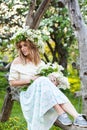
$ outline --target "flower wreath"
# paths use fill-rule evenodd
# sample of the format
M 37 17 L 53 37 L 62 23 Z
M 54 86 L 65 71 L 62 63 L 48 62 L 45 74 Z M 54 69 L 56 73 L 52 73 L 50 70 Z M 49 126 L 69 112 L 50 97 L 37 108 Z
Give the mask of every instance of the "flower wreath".
M 46 30 L 41 30 L 37 29 L 37 30 L 26 28 L 24 28 L 19 30 L 11 37 L 10 41 L 11 39 L 11 43 L 15 44 L 23 40 L 27 40 L 26 39 L 31 41 L 32 42 L 38 47 L 40 52 L 43 53 L 44 53 L 45 42 L 48 40 L 49 40 L 50 36 L 50 33 Z

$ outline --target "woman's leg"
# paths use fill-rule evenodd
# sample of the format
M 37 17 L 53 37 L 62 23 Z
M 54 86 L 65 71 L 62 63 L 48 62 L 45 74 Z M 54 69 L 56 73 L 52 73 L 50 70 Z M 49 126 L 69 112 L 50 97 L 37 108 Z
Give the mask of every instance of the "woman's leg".
M 72 102 L 66 102 L 68 103 L 60 104 L 61 105 L 57 104 L 53 107 L 55 108 L 54 109 L 57 111 L 58 115 L 64 114 L 62 113 L 66 112 L 71 115 L 74 119 L 78 117 L 79 114 L 71 103 Z
M 72 102 L 67 102 L 69 103 L 62 104 L 60 105 L 63 110 L 69 114 L 75 119 L 79 116 L 79 114 L 76 110 L 75 107 L 70 103 Z
M 58 113 L 59 115 L 57 119 L 59 121 L 64 125 L 71 125 L 72 123 L 72 122 L 68 117 L 67 113 L 71 115 L 74 119 L 74 120 L 73 124 L 79 126 L 83 127 L 87 127 L 87 120 L 85 120 L 83 116 L 77 112 L 73 105 L 72 106 L 71 102 L 67 102 L 69 103 L 61 104 L 62 105 L 56 104 L 54 107 L 54 108 Z
M 64 125 L 72 125 L 72 122 L 69 118 L 65 110 L 58 104 L 57 103 L 54 107 L 54 108 L 57 112 L 58 113 L 58 117 L 57 120 L 59 121 Z
M 64 110 L 63 109 L 60 105 L 56 104 L 54 107 L 54 108 L 57 112 L 59 116 L 60 115 L 64 113 L 66 111 Z

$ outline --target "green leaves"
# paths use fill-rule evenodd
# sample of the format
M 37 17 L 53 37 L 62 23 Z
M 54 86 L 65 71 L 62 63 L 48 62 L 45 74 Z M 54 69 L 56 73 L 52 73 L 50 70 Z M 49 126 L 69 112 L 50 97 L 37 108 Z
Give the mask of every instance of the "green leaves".
M 40 73 L 38 74 L 42 76 L 47 76 L 51 73 L 53 72 L 57 72 L 58 71 L 57 68 L 47 67 L 49 68 L 46 68 L 42 69 Z
M 18 42 L 26 40 L 25 36 L 22 34 L 18 34 L 20 35 L 17 35 L 16 39 L 12 39 L 11 42 L 12 43 L 16 44 L 15 43 L 15 40 L 17 44 Z

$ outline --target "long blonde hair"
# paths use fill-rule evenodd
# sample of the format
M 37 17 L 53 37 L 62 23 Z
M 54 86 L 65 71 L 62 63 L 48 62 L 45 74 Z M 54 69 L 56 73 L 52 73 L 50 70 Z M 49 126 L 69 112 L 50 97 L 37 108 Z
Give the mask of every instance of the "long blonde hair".
M 28 58 L 30 61 L 31 62 L 36 65 L 38 65 L 39 64 L 41 60 L 38 48 L 37 47 L 35 44 L 32 44 L 34 43 L 29 40 L 24 40 L 26 41 L 20 41 L 20 42 L 16 44 L 17 49 L 19 53 L 20 58 L 21 58 L 23 64 L 26 64 L 26 59 L 21 50 L 20 45 L 21 42 L 25 42 L 27 45 L 29 50 L 29 54 Z

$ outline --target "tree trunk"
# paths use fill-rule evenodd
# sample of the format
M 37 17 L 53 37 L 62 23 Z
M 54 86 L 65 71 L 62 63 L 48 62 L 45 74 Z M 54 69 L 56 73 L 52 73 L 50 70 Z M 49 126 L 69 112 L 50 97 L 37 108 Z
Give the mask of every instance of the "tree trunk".
M 59 122 L 57 120 L 54 124 L 54 125 L 59 127 L 63 130 L 87 130 L 87 128 L 84 128 L 72 125 L 73 126 L 65 126 Z
M 25 25 L 28 26 L 30 26 L 31 25 L 33 21 L 34 13 L 36 2 L 36 0 L 31 0 L 30 3 L 29 10 L 27 16 Z
M 41 20 L 42 16 L 43 18 L 44 13 L 46 10 L 51 0 L 43 0 L 40 5 L 39 7 L 33 16 L 34 17 L 30 16 L 27 16 L 27 17 L 26 21 L 32 21 L 28 23 L 26 22 L 26 26 L 28 26 L 33 29 L 37 29 Z M 35 6 L 35 3 L 32 2 L 31 5 L 33 8 L 33 3 Z M 32 11 L 30 10 L 35 11 L 33 10 L 32 9 L 31 7 L 29 12 L 30 12 Z M 29 13 L 28 13 L 28 15 L 33 15 Z M 33 1 L 35 2 L 35 0 L 30 0 Z M 31 17 L 31 19 L 27 19 L 30 18 Z
M 74 28 L 75 34 L 78 40 L 79 45 L 80 59 L 80 75 L 81 81 L 82 87 L 81 85 L 82 91 L 82 99 L 83 107 L 82 109 L 84 114 L 87 114 L 87 27 L 83 20 L 80 10 L 78 0 L 70 0 L 68 3 L 69 14 L 73 28 Z
M 59 5 L 62 7 L 64 7 L 67 3 L 68 7 L 67 5 L 69 13 L 69 14 L 73 29 L 74 29 L 76 37 L 78 41 L 79 46 L 80 58 L 80 75 L 81 81 L 82 87 L 81 85 L 82 93 L 82 104 L 83 102 L 82 109 L 83 113 L 87 115 L 87 27 L 84 22 L 81 14 L 79 5 L 78 0 L 59 0 Z M 62 125 L 58 122 L 56 120 L 55 125 L 57 125 L 64 130 L 86 130 L 87 128 L 82 128 L 74 126 L 68 127 Z

